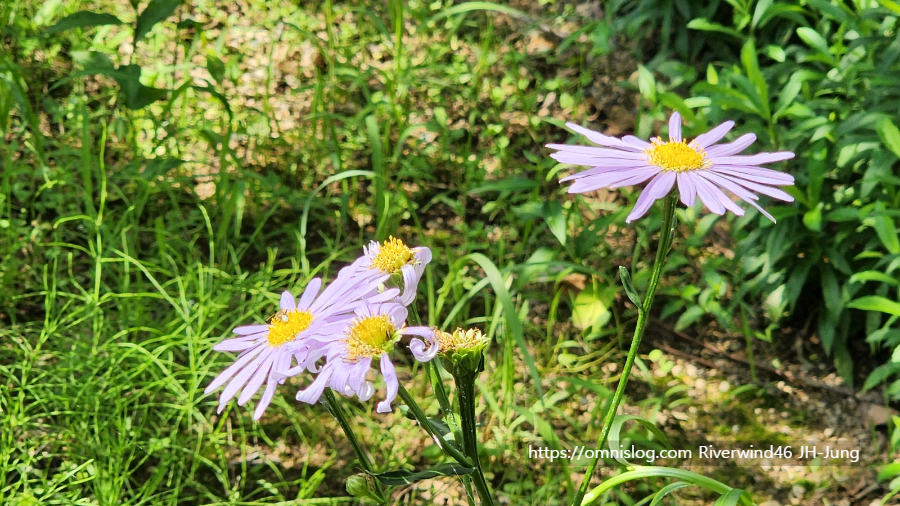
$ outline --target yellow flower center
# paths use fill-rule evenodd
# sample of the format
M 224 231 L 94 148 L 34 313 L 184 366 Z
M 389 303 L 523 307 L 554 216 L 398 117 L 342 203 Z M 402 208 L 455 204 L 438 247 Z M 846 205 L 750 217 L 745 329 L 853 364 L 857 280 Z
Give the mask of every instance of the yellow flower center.
M 369 267 L 378 269 L 383 272 L 392 274 L 400 270 L 402 266 L 407 264 L 412 260 L 414 255 L 411 249 L 400 240 L 390 236 L 388 240 L 383 242 L 380 246 L 378 253 L 372 261 Z
M 377 357 L 391 349 L 397 336 L 397 330 L 393 323 L 388 315 L 378 315 L 359 318 L 352 323 L 347 333 L 346 343 L 349 352 L 348 359 L 354 361 L 361 357 Z
M 304 331 L 310 326 L 314 319 L 312 313 L 308 311 L 300 311 L 294 310 L 288 311 L 282 310 L 269 318 L 270 329 L 267 336 L 269 345 L 276 348 L 294 340 L 300 332 Z
M 705 151 L 693 142 L 689 144 L 684 141 L 676 142 L 670 138 L 669 142 L 663 142 L 658 139 L 653 141 L 651 147 L 643 151 L 649 158 L 649 162 L 665 171 L 684 172 L 707 168 L 712 164 L 706 157 Z

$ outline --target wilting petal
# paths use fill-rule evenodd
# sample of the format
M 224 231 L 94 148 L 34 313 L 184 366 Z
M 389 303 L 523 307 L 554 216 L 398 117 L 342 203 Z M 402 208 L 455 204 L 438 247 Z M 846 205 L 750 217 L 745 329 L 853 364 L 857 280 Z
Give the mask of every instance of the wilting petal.
M 377 404 L 376 411 L 380 413 L 388 413 L 392 411 L 392 402 L 396 399 L 399 389 L 399 382 L 396 373 L 396 371 L 387 354 L 382 355 L 380 364 L 382 373 L 386 386 L 387 392 L 385 400 Z

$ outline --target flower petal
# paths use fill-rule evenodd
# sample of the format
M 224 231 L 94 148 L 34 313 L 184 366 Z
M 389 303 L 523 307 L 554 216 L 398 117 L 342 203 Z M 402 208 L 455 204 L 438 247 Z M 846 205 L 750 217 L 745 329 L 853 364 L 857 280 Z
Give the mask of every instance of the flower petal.
M 641 194 L 632 211 L 626 219 L 628 223 L 642 217 L 649 209 L 655 201 L 663 197 L 670 191 L 676 180 L 676 174 L 670 171 L 666 171 L 659 174 L 653 178 Z
M 573 123 L 566 123 L 566 126 L 572 130 L 585 136 L 589 140 L 594 143 L 603 146 L 620 148 L 630 151 L 640 151 L 640 150 L 619 139 L 585 128 Z
M 296 310 L 297 306 L 296 302 L 293 296 L 289 291 L 284 291 L 281 296 L 280 305 L 281 310 L 289 311 Z
M 790 152 L 775 152 L 771 153 L 759 153 L 754 155 L 730 156 L 710 157 L 710 161 L 715 165 L 756 165 L 765 163 L 769 163 L 786 160 L 794 158 L 794 153 Z
M 726 210 L 725 206 L 719 200 L 714 192 L 709 189 L 713 184 L 701 178 L 697 178 L 694 182 L 699 196 L 705 207 L 711 212 L 718 215 L 723 215 Z
M 671 115 L 668 126 L 669 126 L 669 137 L 671 141 L 678 142 L 682 142 L 682 120 L 679 112 L 676 111 Z
M 735 125 L 734 121 L 726 121 L 709 131 L 698 136 L 692 143 L 696 143 L 699 148 L 706 148 L 722 139 Z
M 224 384 L 233 376 L 268 347 L 265 345 L 261 345 L 254 349 L 248 350 L 239 356 L 235 362 L 216 377 L 207 387 L 204 391 L 205 395 L 217 389 Z
M 677 180 L 681 203 L 682 201 L 687 207 L 691 207 L 695 204 L 696 192 L 695 184 L 693 181 L 693 175 L 688 172 L 677 173 Z
M 740 137 L 731 143 L 715 145 L 706 150 L 706 155 L 709 157 L 719 157 L 737 154 L 753 144 L 757 138 L 755 134 L 749 133 Z
M 269 325 L 250 325 L 246 326 L 237 327 L 231 331 L 235 334 L 245 336 L 248 335 L 258 334 L 260 333 L 267 332 L 269 328 Z
M 333 373 L 333 367 L 324 367 L 310 386 L 305 389 L 298 392 L 296 396 L 296 400 L 312 404 L 316 403 L 319 400 Z
M 249 336 L 230 339 L 227 339 L 217 344 L 213 348 L 214 351 L 229 352 L 234 352 L 243 351 L 256 345 L 257 341 L 260 337 L 255 335 L 253 336 Z
M 780 186 L 785 185 L 793 185 L 795 181 L 793 176 L 789 174 L 761 167 L 747 166 L 714 166 L 706 170 L 723 174 L 727 174 L 765 184 Z
M 238 405 L 243 405 L 253 397 L 267 378 L 274 364 L 275 358 L 270 355 L 269 358 L 262 362 L 260 366 L 244 388 L 238 399 Z
M 396 371 L 387 354 L 383 354 L 381 358 L 380 364 L 383 377 L 386 384 L 387 393 L 384 401 L 378 403 L 376 411 L 380 413 L 388 413 L 392 411 L 392 402 L 396 399 L 399 389 L 399 382 L 396 373 Z
M 307 285 L 297 305 L 297 309 L 300 311 L 304 311 L 308 309 L 318 293 L 321 287 L 322 282 L 321 278 L 318 277 L 311 280 Z
M 733 181 L 714 173 L 710 171 L 706 171 L 696 177 L 701 177 L 721 186 L 754 207 L 770 220 L 775 222 L 774 217 L 757 204 L 758 196 L 757 196 Z

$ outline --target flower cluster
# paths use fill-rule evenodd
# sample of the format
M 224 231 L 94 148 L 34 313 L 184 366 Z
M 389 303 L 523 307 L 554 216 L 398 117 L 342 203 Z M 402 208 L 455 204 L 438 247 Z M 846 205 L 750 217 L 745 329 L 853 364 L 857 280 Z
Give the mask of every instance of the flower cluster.
M 237 337 L 225 340 L 214 347 L 216 351 L 241 352 L 234 363 L 223 371 L 206 389 L 207 394 L 226 384 L 220 396 L 218 411 L 222 411 L 229 401 L 237 396 L 239 405 L 246 404 L 265 383 L 265 389 L 253 415 L 253 419 L 259 419 L 273 399 L 276 387 L 288 378 L 307 371 L 318 375 L 311 385 L 297 394 L 297 399 L 309 403 L 316 403 L 327 386 L 342 394 L 367 401 L 376 390 L 367 376 L 373 361 L 377 361 L 386 385 L 387 397 L 376 407 L 379 412 L 390 412 L 400 384 L 389 355 L 403 335 L 419 336 L 408 345 L 415 358 L 423 363 L 433 359 L 440 345 L 432 330 L 426 327 L 406 327 L 407 306 L 414 301 L 418 283 L 432 255 L 428 247 L 409 248 L 400 240 L 391 237 L 383 243 L 372 242 L 358 260 L 341 270 L 336 278 L 323 290 L 321 278 L 311 280 L 298 300 L 289 292 L 282 293 L 279 311 L 267 318 L 266 323 L 237 327 L 232 331 Z

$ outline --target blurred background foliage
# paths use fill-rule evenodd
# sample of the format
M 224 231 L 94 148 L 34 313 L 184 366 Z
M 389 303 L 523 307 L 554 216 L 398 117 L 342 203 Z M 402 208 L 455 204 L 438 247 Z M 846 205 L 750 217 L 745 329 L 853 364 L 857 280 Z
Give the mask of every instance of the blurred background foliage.
M 318 407 L 298 407 L 287 387 L 259 425 L 233 405 L 220 417 L 203 388 L 227 361 L 210 350 L 239 323 L 263 320 L 283 289 L 296 291 L 312 277 L 333 274 L 369 241 L 393 235 L 431 247 L 435 255 L 418 301 L 420 313 L 434 326 L 482 326 L 495 340 L 481 389 L 486 453 L 500 497 L 514 504 L 561 504 L 573 485 L 569 476 L 526 459 L 528 444 L 560 448 L 597 438 L 596 421 L 634 312 L 616 288 L 618 265 L 630 266 L 642 290 L 660 216 L 653 213 L 634 228 L 622 225 L 639 189 L 572 197 L 556 181 L 567 169 L 549 159 L 543 144 L 567 141 L 566 120 L 614 134 L 658 135 L 672 109 L 682 112 L 691 136 L 729 118 L 760 138 L 753 150 L 793 150 L 797 157 L 779 168 L 797 177 L 793 205 L 768 205 L 777 225 L 751 210 L 742 218 L 712 216 L 698 207 L 678 210 L 681 224 L 658 307 L 659 319 L 689 333 L 737 335 L 777 364 L 797 348 L 797 361 L 829 365 L 854 389 L 883 391 L 887 402 L 900 400 L 899 162 L 900 150 L 900 5 L 889 0 L 717 1 L 701 4 L 684 0 L 504 3 L 435 1 L 338 2 L 80 1 L 0 2 L 0 238 L 0 502 L 7 504 L 230 504 L 346 502 L 342 481 L 354 472 L 351 453 Z M 371 405 L 352 405 L 377 463 L 414 468 L 440 456 L 401 414 L 371 417 Z M 410 486 L 395 499 L 407 503 L 459 501 L 459 484 L 448 479 L 434 491 Z M 642 410 L 646 415 L 683 401 L 678 392 L 650 383 Z M 613 497 L 626 503 L 656 489 L 643 484 Z M 900 467 L 887 465 L 879 478 L 894 478 Z

